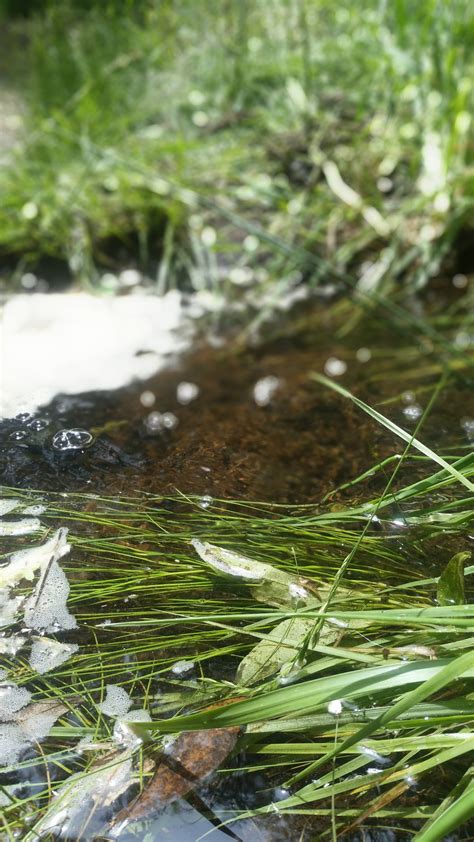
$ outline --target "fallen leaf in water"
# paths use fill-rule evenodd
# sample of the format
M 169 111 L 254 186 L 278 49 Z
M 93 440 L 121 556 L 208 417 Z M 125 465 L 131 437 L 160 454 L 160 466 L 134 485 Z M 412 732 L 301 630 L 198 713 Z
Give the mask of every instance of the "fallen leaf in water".
M 151 781 L 132 804 L 117 815 L 110 829 L 114 838 L 131 822 L 147 818 L 162 808 L 185 795 L 199 785 L 211 773 L 219 767 L 234 747 L 240 732 L 240 728 L 233 727 L 183 733 L 167 745 L 161 757 Z
M 68 530 L 60 527 L 51 538 L 41 545 L 17 551 L 11 555 L 8 564 L 0 568 L 0 587 L 12 586 L 23 579 L 32 580 L 36 571 L 40 568 L 44 570 L 48 563 L 53 560 L 58 560 L 70 551 L 70 546 L 67 541 Z
M 314 627 L 314 620 L 309 619 L 291 618 L 280 623 L 243 658 L 238 667 L 236 679 L 239 684 L 248 686 L 277 673 L 283 666 L 296 658 L 299 648 Z
M 197 539 L 192 539 L 192 543 L 198 554 L 216 573 L 238 580 L 252 587 L 252 595 L 255 600 L 279 607 L 302 607 L 319 606 L 321 601 L 317 592 L 308 588 L 308 581 L 267 564 L 250 559 L 237 553 Z

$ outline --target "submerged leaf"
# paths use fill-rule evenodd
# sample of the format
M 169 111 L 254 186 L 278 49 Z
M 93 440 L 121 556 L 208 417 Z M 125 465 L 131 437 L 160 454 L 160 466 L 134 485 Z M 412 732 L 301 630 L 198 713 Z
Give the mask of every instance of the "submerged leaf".
M 438 603 L 442 605 L 465 604 L 464 576 L 464 567 L 465 563 L 470 557 L 470 552 L 460 552 L 451 558 L 438 581 L 437 592 Z
M 265 578 L 272 569 L 270 566 L 253 560 L 232 551 L 221 548 L 207 542 L 202 542 L 197 539 L 192 539 L 191 542 L 201 559 L 217 572 L 221 574 L 251 582 L 258 582 Z
M 28 534 L 39 531 L 41 528 L 41 524 L 38 518 L 26 518 L 16 521 L 0 521 L 0 536 L 15 536 Z
M 258 601 L 279 607 L 290 607 L 320 605 L 320 599 L 310 593 L 307 587 L 309 582 L 299 577 L 278 569 L 268 564 L 255 561 L 232 551 L 221 548 L 209 543 L 193 539 L 191 542 L 201 558 L 216 572 L 252 585 L 252 596 Z
M 309 619 L 291 618 L 280 623 L 243 658 L 238 667 L 236 679 L 239 684 L 247 686 L 277 673 L 286 664 L 294 660 L 298 653 L 298 649 L 303 643 L 305 639 L 314 627 L 314 620 Z
M 48 541 L 41 545 L 17 551 L 11 555 L 8 564 L 0 568 L 0 587 L 12 586 L 23 579 L 32 580 L 36 571 L 40 568 L 44 568 L 51 560 L 58 560 L 70 551 L 70 546 L 67 541 L 68 530 L 60 527 Z
M 117 837 L 125 826 L 134 821 L 147 818 L 165 806 L 178 799 L 197 786 L 212 772 L 219 767 L 234 747 L 240 732 L 240 727 L 230 727 L 183 733 L 168 744 L 152 778 L 148 785 L 131 805 L 118 814 L 111 827 L 113 838 Z

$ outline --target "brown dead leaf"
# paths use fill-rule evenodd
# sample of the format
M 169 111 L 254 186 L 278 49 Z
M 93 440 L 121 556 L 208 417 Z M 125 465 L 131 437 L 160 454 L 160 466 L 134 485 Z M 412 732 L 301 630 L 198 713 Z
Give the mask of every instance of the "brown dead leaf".
M 183 733 L 175 739 L 161 756 L 151 781 L 130 806 L 121 811 L 115 818 L 112 829 L 125 822 L 127 823 L 145 818 L 194 789 L 212 772 L 219 767 L 234 747 L 240 732 L 239 727 L 231 727 Z

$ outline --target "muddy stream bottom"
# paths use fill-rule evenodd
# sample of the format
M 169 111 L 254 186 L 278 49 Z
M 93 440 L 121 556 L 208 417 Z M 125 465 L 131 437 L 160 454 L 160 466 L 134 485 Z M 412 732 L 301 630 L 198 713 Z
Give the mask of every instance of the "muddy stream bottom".
M 215 349 L 203 338 L 192 351 L 170 361 L 167 368 L 145 382 L 136 382 L 118 391 L 59 396 L 32 416 L 24 414 L 0 424 L 0 469 L 4 485 L 31 491 L 92 494 L 119 499 L 144 492 L 166 501 L 178 494 L 197 495 L 204 510 L 216 500 L 265 501 L 290 507 L 302 503 L 318 505 L 325 499 L 334 507 L 374 497 L 382 491 L 390 475 L 380 471 L 360 487 L 336 490 L 387 456 L 403 452 L 404 445 L 347 400 L 310 379 L 313 372 L 326 374 L 410 431 L 414 430 L 440 373 L 421 380 L 416 373 L 430 362 L 429 350 L 374 322 L 340 339 L 330 318 L 319 317 L 286 327 L 256 347 L 228 345 Z M 239 758 L 233 758 L 234 772 L 215 778 L 199 789 L 199 797 L 173 803 L 141 836 L 125 830 L 118 838 L 123 842 L 163 840 L 193 842 L 207 834 L 213 842 L 234 838 L 249 842 L 269 842 L 318 840 L 328 824 L 318 826 L 313 818 L 275 814 L 250 822 L 234 822 L 229 829 L 214 827 L 220 817 L 264 804 L 279 799 L 277 784 L 258 772 L 248 774 L 239 770 Z M 460 376 L 442 395 L 423 428 L 423 441 L 431 447 L 466 447 L 472 415 L 472 383 Z M 355 842 L 405 842 L 413 834 L 384 829 L 348 837 Z M 223 658 L 221 678 L 231 679 L 232 670 Z M 424 575 L 432 575 L 438 564 L 435 556 Z M 443 541 L 439 539 L 439 566 L 445 559 Z M 417 794 L 407 793 L 405 804 L 415 803 Z M 69 838 L 101 838 L 81 835 Z M 141 603 L 134 602 L 135 614 Z

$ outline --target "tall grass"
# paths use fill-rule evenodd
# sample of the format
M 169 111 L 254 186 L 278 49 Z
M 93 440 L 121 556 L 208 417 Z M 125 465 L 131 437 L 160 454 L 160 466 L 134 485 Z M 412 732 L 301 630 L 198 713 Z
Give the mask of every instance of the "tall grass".
M 208 0 L 199 4 L 182 3 L 131 5 L 126 14 L 112 5 L 80 11 L 72 3 L 53 4 L 26 23 L 29 43 L 25 58 L 28 80 L 24 91 L 31 111 L 22 150 L 0 179 L 6 199 L 0 217 L 0 245 L 4 253 L 20 254 L 32 261 L 40 255 L 56 255 L 69 262 L 73 274 L 98 284 L 106 269 L 116 270 L 127 260 L 137 262 L 151 280 L 166 286 L 178 283 L 239 294 L 242 278 L 256 300 L 279 279 L 281 289 L 290 290 L 302 280 L 316 286 L 349 272 L 361 295 L 389 294 L 400 277 L 420 288 L 438 271 L 472 209 L 472 88 L 471 84 L 474 26 L 471 5 L 464 0 L 448 4 L 424 0 L 413 10 L 408 3 L 366 5 L 363 21 L 353 0 L 338 4 L 305 0 L 274 0 L 269 4 L 230 3 L 221 8 Z M 255 223 L 266 236 L 245 240 Z M 158 271 L 165 250 L 166 275 Z

